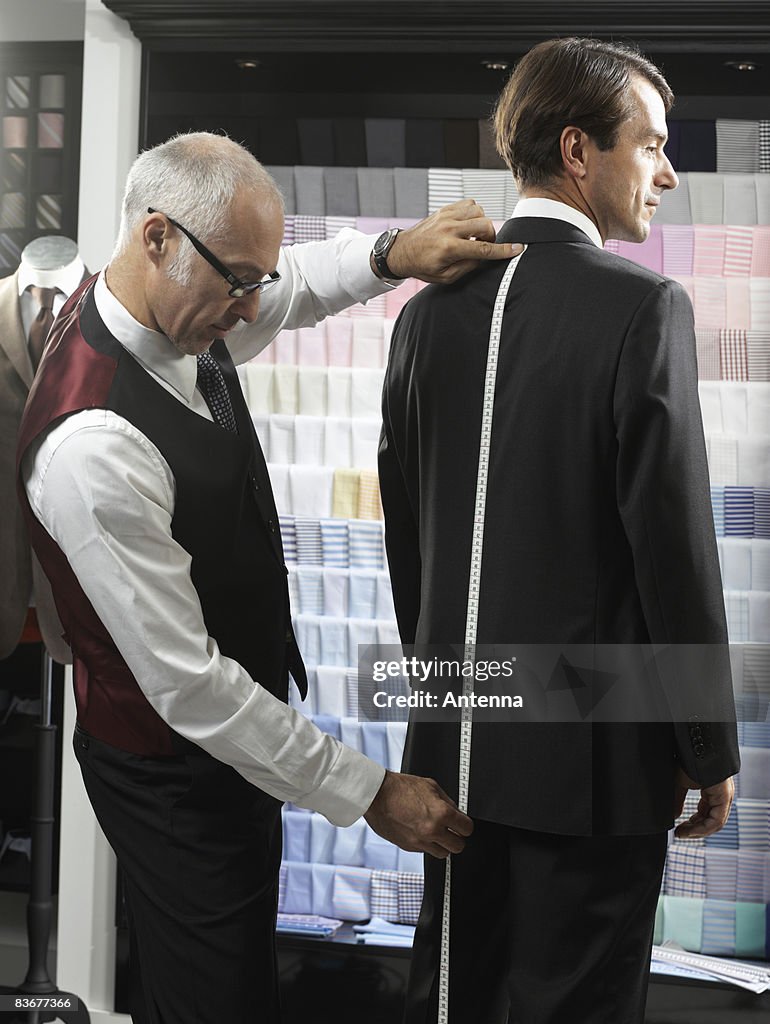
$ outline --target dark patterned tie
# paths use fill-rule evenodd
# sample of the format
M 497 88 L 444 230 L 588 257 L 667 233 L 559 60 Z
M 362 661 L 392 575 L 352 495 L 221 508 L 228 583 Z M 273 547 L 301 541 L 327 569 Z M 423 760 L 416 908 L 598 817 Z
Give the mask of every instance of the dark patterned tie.
M 217 362 L 208 351 L 197 356 L 197 385 L 206 402 L 215 423 L 230 432 L 237 433 L 237 427 L 230 397 L 222 372 Z
M 38 369 L 49 331 L 54 319 L 53 304 L 55 295 L 61 291 L 57 288 L 46 288 L 30 285 L 27 289 L 31 294 L 33 298 L 40 306 L 39 312 L 29 328 L 28 343 L 28 348 L 34 371 Z

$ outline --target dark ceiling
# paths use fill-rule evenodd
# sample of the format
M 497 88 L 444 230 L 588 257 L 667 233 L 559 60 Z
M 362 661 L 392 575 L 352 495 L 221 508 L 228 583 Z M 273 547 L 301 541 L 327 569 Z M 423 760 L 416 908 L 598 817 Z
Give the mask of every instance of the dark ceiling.
M 505 48 L 489 50 L 486 54 L 468 53 L 402 53 L 398 54 L 275 52 L 249 47 L 237 52 L 151 52 L 152 89 L 165 92 L 282 94 L 291 93 L 349 93 L 356 90 L 394 94 L 496 94 L 506 77 L 506 72 L 485 69 L 481 62 L 483 57 L 511 62 L 518 56 Z M 770 96 L 770 54 L 742 48 L 718 53 L 647 53 L 664 71 L 676 95 L 699 95 Z M 737 58 L 752 60 L 761 66 L 754 72 L 738 72 L 725 66 L 725 62 Z M 243 57 L 254 58 L 260 62 L 256 69 L 241 70 L 235 62 Z

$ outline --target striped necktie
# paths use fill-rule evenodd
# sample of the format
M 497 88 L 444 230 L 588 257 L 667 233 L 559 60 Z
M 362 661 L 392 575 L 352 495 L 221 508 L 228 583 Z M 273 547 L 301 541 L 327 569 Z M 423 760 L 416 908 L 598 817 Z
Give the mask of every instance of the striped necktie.
M 203 396 L 216 424 L 230 432 L 237 433 L 237 426 L 229 393 L 221 370 L 218 363 L 208 351 L 197 356 L 197 386 Z
M 28 337 L 28 348 L 34 371 L 38 368 L 43 352 L 48 334 L 54 319 L 53 308 L 54 298 L 61 290 L 57 288 L 45 288 L 37 286 L 29 286 L 27 289 L 40 307 L 37 315 L 30 327 Z

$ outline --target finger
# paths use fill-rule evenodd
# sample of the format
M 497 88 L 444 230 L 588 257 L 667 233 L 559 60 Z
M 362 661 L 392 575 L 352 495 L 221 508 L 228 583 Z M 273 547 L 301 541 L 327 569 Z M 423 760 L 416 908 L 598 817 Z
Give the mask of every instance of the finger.
M 464 838 L 468 837 L 473 833 L 474 827 L 473 819 L 456 810 L 446 816 L 445 824 L 447 829 L 451 832 Z
M 438 844 L 432 843 L 428 843 L 425 847 L 423 852 L 427 853 L 431 856 L 437 859 L 445 859 L 449 856 L 449 852 Z
M 468 198 L 456 201 L 443 207 L 443 212 L 451 213 L 456 217 L 463 219 L 485 216 L 483 208 L 475 199 Z
M 459 219 L 456 220 L 455 229 L 459 237 L 472 239 L 475 238 L 490 241 L 494 241 L 496 234 L 495 226 L 491 220 L 483 215 L 483 210 L 480 215 L 469 218 Z
M 433 837 L 434 842 L 450 853 L 460 853 L 465 847 L 466 843 L 464 838 L 457 834 L 446 829 L 445 831 Z
M 721 809 L 712 808 L 706 813 L 698 813 L 693 816 L 675 830 L 675 836 L 682 838 L 700 838 L 714 834 L 722 828 L 726 822 L 727 818 Z
M 463 260 L 480 261 L 509 259 L 523 252 L 523 246 L 517 243 L 498 243 L 476 238 L 478 239 L 458 239 L 455 244 L 455 250 L 458 257 Z

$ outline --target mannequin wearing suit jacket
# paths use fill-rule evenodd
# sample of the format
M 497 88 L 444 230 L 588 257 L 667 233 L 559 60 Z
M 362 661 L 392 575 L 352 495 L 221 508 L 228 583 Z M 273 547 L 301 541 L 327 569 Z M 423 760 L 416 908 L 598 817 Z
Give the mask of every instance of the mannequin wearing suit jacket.
M 478 610 L 477 644 L 706 645 L 713 656 L 697 687 L 714 716 L 604 723 L 475 722 L 472 730 L 468 807 L 476 828 L 462 855 L 452 859 L 448 974 L 439 968 L 445 867 L 427 856 L 425 896 L 410 970 L 408 1024 L 435 1021 L 440 987 L 448 976 L 449 1020 L 518 1024 L 642 1024 L 654 915 L 669 829 L 689 787 L 702 789 L 702 809 L 678 833 L 698 837 L 722 828 L 729 811 L 738 759 L 724 612 L 698 398 L 692 309 L 681 286 L 602 250 L 606 237 L 643 241 L 663 192 L 678 183 L 663 150 L 671 92 L 657 69 L 634 51 L 586 39 L 541 43 L 522 60 L 497 105 L 497 140 L 524 196 L 498 240 L 527 244 L 507 291 L 497 365 Z M 380 470 L 389 563 L 402 642 L 417 645 L 461 645 L 465 633 L 486 362 L 492 310 L 505 268 L 491 265 L 442 293 L 428 287 L 406 306 L 394 331 L 384 391 Z M 458 726 L 411 719 L 404 769 L 432 775 L 454 798 L 458 796 Z
M 16 494 L 15 456 L 17 432 L 34 374 L 34 369 L 28 346 L 29 327 L 39 310 L 28 286 L 55 287 L 61 292 L 54 300 L 54 312 L 58 312 L 66 298 L 81 282 L 85 268 L 73 240 L 57 236 L 33 240 L 23 251 L 21 263 L 16 273 L 0 282 L 0 439 L 0 563 L 4 567 L 0 582 L 0 659 L 10 655 L 20 639 L 28 608 L 32 599 L 45 646 L 55 660 L 65 664 L 71 661 L 71 651 L 62 638 L 62 630 L 54 605 L 49 584 L 30 546 Z

